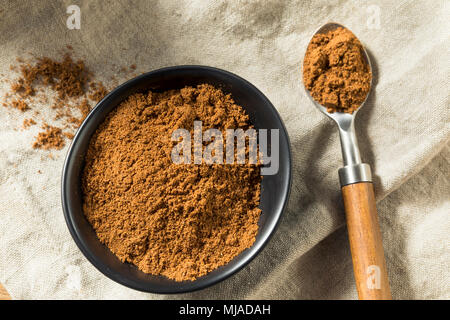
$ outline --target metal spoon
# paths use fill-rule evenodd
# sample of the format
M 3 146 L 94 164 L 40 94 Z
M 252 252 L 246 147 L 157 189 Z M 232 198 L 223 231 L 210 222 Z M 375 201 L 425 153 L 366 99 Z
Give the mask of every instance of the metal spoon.
M 317 108 L 323 113 L 335 121 L 339 130 L 344 167 L 339 170 L 339 177 L 343 195 L 355 278 L 359 299 L 391 299 L 391 296 L 377 214 L 373 188 L 371 170 L 368 164 L 362 163 L 355 132 L 354 120 L 356 115 L 367 99 L 368 93 L 364 101 L 353 114 L 339 112 L 329 113 L 326 108 L 313 99 L 309 91 L 305 88 L 306 93 Z M 335 23 L 328 23 L 318 29 L 314 34 L 322 34 L 340 27 L 346 29 L 343 25 Z M 372 69 L 368 53 L 363 49 L 363 53 L 370 70 Z

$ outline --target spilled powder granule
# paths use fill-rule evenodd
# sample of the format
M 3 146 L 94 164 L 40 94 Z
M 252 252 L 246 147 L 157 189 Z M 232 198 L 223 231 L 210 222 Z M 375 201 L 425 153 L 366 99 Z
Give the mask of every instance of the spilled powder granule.
M 16 100 L 11 101 L 11 105 L 12 107 L 17 109 L 23 112 L 24 112 L 29 109 L 30 109 L 28 105 L 25 101 L 21 100 L 14 99 Z
M 91 106 L 89 102 L 88 103 L 88 99 L 84 98 L 80 103 L 76 105 L 77 109 L 79 110 L 81 115 L 79 119 L 78 120 L 80 125 L 82 123 L 89 113 L 91 109 Z M 104 96 L 100 96 L 95 99 L 92 100 L 96 101 L 100 101 L 103 97 Z M 106 93 L 106 88 L 105 91 Z
M 41 123 L 43 130 L 32 145 L 33 148 L 46 150 L 62 148 L 65 139 L 72 139 L 75 132 L 95 105 L 108 93 L 109 89 L 100 81 L 96 79 L 94 74 L 90 71 L 83 60 L 72 58 L 73 46 L 67 45 L 68 52 L 64 53 L 57 59 L 46 57 L 33 57 L 26 59 L 18 57 L 15 64 L 10 66 L 11 70 L 17 73 L 17 79 L 0 79 L 4 82 L 9 82 L 10 89 L 3 98 L 1 105 L 8 108 L 31 114 L 29 119 L 24 120 L 22 128 L 26 129 L 35 124 Z M 131 71 L 136 69 L 135 65 L 129 72 L 125 69 L 125 80 L 131 76 Z M 111 70 L 117 69 L 112 65 Z M 48 110 L 37 109 L 42 107 Z M 114 84 L 118 80 L 114 78 Z M 51 126 L 47 124 L 51 120 Z M 47 118 L 43 118 L 46 113 Z M 49 112 L 51 116 L 48 119 Z
M 63 148 L 65 144 L 62 130 L 59 128 L 47 125 L 43 126 L 44 131 L 39 133 L 33 145 L 33 148 L 38 149 L 42 149 L 46 150 L 51 149 L 56 149 L 58 150 Z
M 23 121 L 22 128 L 26 129 L 33 125 L 34 125 L 37 123 L 31 118 L 27 119 L 26 119 Z
M 102 82 L 92 82 L 90 85 L 90 89 L 91 93 L 89 94 L 89 98 L 94 101 L 98 101 L 102 100 L 104 96 L 108 93 L 108 91 L 104 86 Z
M 36 91 L 36 85 L 39 83 L 45 86 L 48 86 L 58 93 L 59 99 L 65 99 L 71 97 L 77 97 L 82 96 L 85 92 L 85 85 L 89 78 L 89 73 L 82 60 L 74 61 L 70 55 L 66 53 L 61 62 L 56 61 L 47 57 L 37 58 L 35 64 L 27 63 L 23 63 L 20 67 L 21 77 L 14 82 L 11 87 L 14 92 L 27 96 L 34 95 Z
M 62 134 L 70 140 L 72 140 L 74 138 L 74 134 L 66 132 L 65 132 Z
M 24 120 L 22 128 L 26 129 L 40 121 L 44 131 L 39 134 L 33 144 L 33 148 L 46 150 L 53 149 L 60 149 L 64 144 L 64 139 L 70 139 L 74 136 L 74 132 L 84 120 L 94 105 L 109 92 L 102 82 L 94 79 L 94 74 L 88 70 L 83 60 L 74 60 L 70 53 L 65 53 L 60 60 L 44 57 L 34 57 L 30 59 L 16 58 L 17 64 L 9 66 L 11 70 L 15 70 L 19 76 L 15 79 L 10 81 L 10 90 L 4 98 L 2 105 L 25 112 L 34 111 L 31 118 Z M 54 115 L 52 119 L 44 119 L 40 111 L 35 107 L 37 104 L 47 106 Z M 48 120 L 54 120 L 52 126 L 47 125 Z M 69 45 L 67 49 L 74 50 Z

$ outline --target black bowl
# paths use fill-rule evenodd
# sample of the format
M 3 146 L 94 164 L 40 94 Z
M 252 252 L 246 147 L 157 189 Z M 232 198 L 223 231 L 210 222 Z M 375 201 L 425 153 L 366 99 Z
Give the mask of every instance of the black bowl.
M 117 87 L 102 100 L 97 105 L 87 117 L 78 130 L 69 149 L 64 165 L 62 179 L 62 205 L 67 225 L 73 238 L 81 251 L 96 268 L 111 279 L 131 288 L 152 293 L 177 293 L 193 291 L 212 285 L 234 274 L 252 260 L 264 246 L 273 232 L 288 200 L 291 176 L 291 160 L 289 139 L 285 128 L 276 110 L 268 99 L 255 87 L 245 80 L 227 71 L 205 66 L 177 66 L 160 69 L 141 75 Z M 219 87 L 225 92 L 230 93 L 237 104 L 241 105 L 249 115 L 251 122 L 256 129 L 279 129 L 279 170 L 277 174 L 263 177 L 261 187 L 261 196 L 260 207 L 262 211 L 259 221 L 259 230 L 254 245 L 240 254 L 227 264 L 193 281 L 177 282 L 161 276 L 156 276 L 143 273 L 133 265 L 120 262 L 110 250 L 99 241 L 93 229 L 83 214 L 80 178 L 84 163 L 84 158 L 91 136 L 110 111 L 131 94 L 148 90 L 161 91 L 180 88 L 188 85 L 193 86 L 206 83 Z

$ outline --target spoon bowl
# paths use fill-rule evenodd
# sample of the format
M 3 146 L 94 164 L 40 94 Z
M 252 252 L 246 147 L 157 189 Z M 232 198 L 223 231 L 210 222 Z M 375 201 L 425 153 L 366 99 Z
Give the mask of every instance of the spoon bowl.
M 355 118 L 356 114 L 361 108 L 367 100 L 370 93 L 370 89 L 365 98 L 365 99 L 357 109 L 352 114 L 341 112 L 336 112 L 332 113 L 328 112 L 326 107 L 317 102 L 311 95 L 309 91 L 305 88 L 307 95 L 316 107 L 323 113 L 334 120 L 339 126 L 340 123 L 344 124 L 349 122 L 351 118 Z M 336 30 L 338 28 L 342 28 L 347 30 L 351 32 L 347 27 L 337 23 L 331 22 L 322 26 L 315 31 L 313 37 L 317 34 L 325 34 L 330 31 Z M 370 73 L 372 73 L 372 67 L 370 59 L 368 54 L 364 47 L 362 46 L 363 57 L 368 66 Z M 373 81 L 373 77 L 371 77 L 371 82 L 370 86 L 372 89 Z

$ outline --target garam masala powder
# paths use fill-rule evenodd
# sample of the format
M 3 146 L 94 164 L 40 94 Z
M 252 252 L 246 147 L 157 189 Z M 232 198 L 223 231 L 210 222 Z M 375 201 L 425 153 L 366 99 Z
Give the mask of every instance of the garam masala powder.
M 194 280 L 225 264 L 254 243 L 258 229 L 261 174 L 259 164 L 176 164 L 172 162 L 171 151 L 176 142 L 171 141 L 171 133 L 178 128 L 184 128 L 193 134 L 194 120 L 201 120 L 204 129 L 213 128 L 221 130 L 241 128 L 245 130 L 251 127 L 248 116 L 241 107 L 234 102 L 231 96 L 210 85 L 205 84 L 195 87 L 186 87 L 180 90 L 172 90 L 160 93 L 154 92 L 132 94 L 109 114 L 93 135 L 85 159 L 85 165 L 82 176 L 83 210 L 101 242 L 107 246 L 121 261 L 133 264 L 146 273 L 165 276 L 176 281 Z
M 310 93 L 314 100 L 326 107 L 328 112 L 342 112 L 353 113 L 364 101 L 370 89 L 372 75 L 368 64 L 364 57 L 363 48 L 360 42 L 350 30 L 340 27 L 322 34 L 318 34 L 314 35 L 307 49 L 303 65 L 303 75 L 304 85 Z
M 10 89 L 2 99 L 1 105 L 12 110 L 16 110 L 29 116 L 23 120 L 22 129 L 26 129 L 39 124 L 41 128 L 32 145 L 33 149 L 50 150 L 61 150 L 65 145 L 65 141 L 73 138 L 75 131 L 81 124 L 95 104 L 101 100 L 109 91 L 102 81 L 95 78 L 95 74 L 88 68 L 83 59 L 76 59 L 72 58 L 73 50 L 72 46 L 67 46 L 67 50 L 61 51 L 58 59 L 32 55 L 28 58 L 16 57 L 16 63 L 10 66 L 10 70 L 16 72 L 17 77 L 13 79 L 4 78 L 0 74 L 0 81 L 10 83 Z M 121 77 L 129 78 L 136 69 L 136 65 L 132 64 L 129 68 L 121 67 Z M 118 69 L 113 64 L 112 69 Z M 111 80 L 117 81 L 114 76 Z

